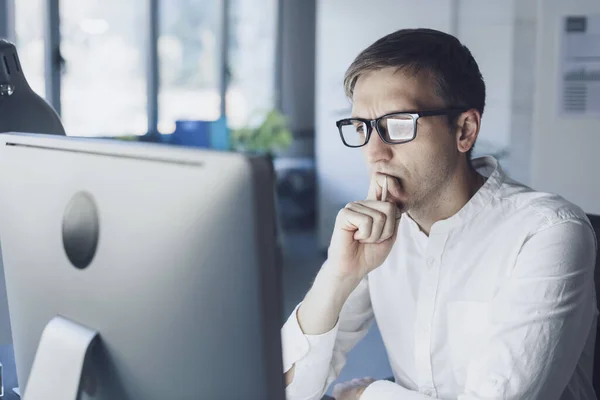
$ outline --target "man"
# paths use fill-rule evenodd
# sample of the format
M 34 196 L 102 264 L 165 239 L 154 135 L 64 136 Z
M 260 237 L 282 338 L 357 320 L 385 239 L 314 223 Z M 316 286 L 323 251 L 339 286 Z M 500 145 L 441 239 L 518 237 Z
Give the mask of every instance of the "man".
M 336 122 L 345 145 L 362 149 L 371 174 L 370 188 L 366 200 L 349 203 L 338 215 L 326 260 L 307 295 L 282 328 L 287 399 L 320 399 L 344 365 L 346 354 L 365 334 L 376 318 L 394 375 L 394 381 L 356 380 L 335 390 L 336 400 L 470 399 L 595 399 L 591 375 L 597 315 L 594 285 L 595 235 L 583 211 L 558 196 L 534 191 L 507 178 L 493 157 L 470 160 L 470 154 L 479 133 L 485 100 L 485 86 L 477 64 L 468 49 L 452 36 L 430 29 L 400 30 L 375 42 L 358 56 L 345 75 L 345 89 L 353 104 L 352 117 Z

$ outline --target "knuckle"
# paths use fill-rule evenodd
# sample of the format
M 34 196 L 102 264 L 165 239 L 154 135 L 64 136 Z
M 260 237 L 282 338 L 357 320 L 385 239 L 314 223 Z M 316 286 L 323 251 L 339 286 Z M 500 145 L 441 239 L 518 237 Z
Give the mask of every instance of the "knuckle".
M 386 218 L 387 218 L 386 214 L 382 212 L 377 210 L 375 213 L 375 215 L 374 219 L 376 219 L 378 223 L 385 223 Z
M 358 228 L 362 235 L 364 235 L 363 239 L 367 239 L 371 234 L 373 225 L 371 220 L 367 218 L 360 224 Z
M 345 215 L 348 215 L 350 212 L 350 204 L 352 203 L 350 203 L 347 205 L 338 212 L 338 217 Z
M 395 214 L 396 205 L 392 203 L 388 202 L 386 202 L 385 207 L 385 212 L 388 216 L 389 215 Z

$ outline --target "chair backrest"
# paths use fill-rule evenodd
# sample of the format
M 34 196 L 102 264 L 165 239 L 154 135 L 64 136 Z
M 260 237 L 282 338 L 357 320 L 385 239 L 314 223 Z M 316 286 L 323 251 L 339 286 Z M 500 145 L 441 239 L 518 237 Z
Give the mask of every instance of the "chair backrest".
M 593 382 L 596 393 L 600 393 L 600 325 L 597 330 L 594 363 Z M 595 269 L 595 284 L 598 307 L 600 310 L 600 256 L 597 255 Z M 594 229 L 598 243 L 598 247 L 600 250 L 600 216 L 596 215 L 588 215 Z

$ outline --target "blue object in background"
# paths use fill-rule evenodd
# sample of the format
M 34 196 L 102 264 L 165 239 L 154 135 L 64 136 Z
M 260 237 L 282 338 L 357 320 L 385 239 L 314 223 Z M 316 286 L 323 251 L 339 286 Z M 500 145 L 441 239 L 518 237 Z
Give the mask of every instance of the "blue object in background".
M 192 120 L 179 120 L 175 122 L 176 126 L 171 138 L 171 143 L 185 146 L 189 146 L 209 148 L 211 144 L 210 135 L 210 121 Z
M 218 150 L 231 150 L 230 142 L 230 138 L 229 131 L 227 127 L 227 122 L 226 118 L 222 117 L 219 119 L 211 123 L 211 148 Z
M 230 150 L 229 132 L 227 126 L 226 118 L 221 118 L 215 121 L 191 120 L 179 120 L 175 122 L 176 128 L 170 138 L 170 143 L 178 145 L 207 148 L 218 150 Z

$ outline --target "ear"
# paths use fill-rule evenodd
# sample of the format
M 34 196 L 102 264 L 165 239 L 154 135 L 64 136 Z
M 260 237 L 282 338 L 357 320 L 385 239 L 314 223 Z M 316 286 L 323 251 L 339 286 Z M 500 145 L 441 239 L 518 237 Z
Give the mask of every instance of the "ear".
M 456 134 L 457 148 L 461 153 L 467 153 L 474 145 L 479 133 L 481 121 L 481 115 L 477 109 L 471 109 L 464 112 L 457 118 L 456 124 L 457 126 Z

